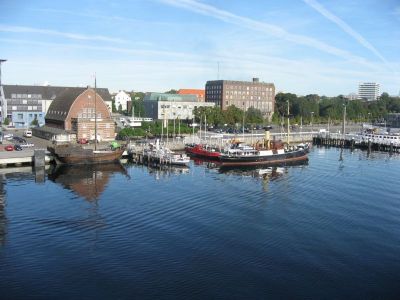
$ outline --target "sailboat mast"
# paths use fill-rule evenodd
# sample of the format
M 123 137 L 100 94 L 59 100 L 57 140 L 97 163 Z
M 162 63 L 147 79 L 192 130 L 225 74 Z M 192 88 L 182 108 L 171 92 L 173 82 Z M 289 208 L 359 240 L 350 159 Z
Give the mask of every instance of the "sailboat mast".
M 287 144 L 289 148 L 290 137 L 289 139 L 290 132 L 289 131 L 290 127 L 289 120 L 289 101 L 287 101 Z
M 96 90 L 97 86 L 96 80 L 96 76 L 95 74 L 95 79 L 94 94 L 95 92 L 94 99 L 95 115 L 95 150 L 97 150 L 97 107 L 96 94 L 97 94 Z

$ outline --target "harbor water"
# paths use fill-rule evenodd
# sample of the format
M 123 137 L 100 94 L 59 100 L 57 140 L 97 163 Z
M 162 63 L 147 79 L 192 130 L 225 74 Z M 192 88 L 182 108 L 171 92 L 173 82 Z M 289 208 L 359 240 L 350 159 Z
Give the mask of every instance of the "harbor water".
M 308 164 L 283 168 L 240 170 L 220 170 L 212 163 L 192 161 L 189 168 L 152 168 L 131 164 L 47 169 L 42 178 L 28 169 L 18 169 L 9 173 L 2 168 L 0 187 L 0 299 L 294 299 L 298 298 L 361 299 L 400 299 L 400 247 L 400 155 L 356 150 L 314 147 L 311 151 Z

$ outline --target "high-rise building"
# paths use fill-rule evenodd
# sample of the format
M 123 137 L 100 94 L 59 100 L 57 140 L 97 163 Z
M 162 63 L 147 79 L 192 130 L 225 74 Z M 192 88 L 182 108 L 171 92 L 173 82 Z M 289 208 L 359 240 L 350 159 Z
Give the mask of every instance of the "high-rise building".
M 377 83 L 360 83 L 359 86 L 358 90 L 358 94 L 360 98 L 369 101 L 374 101 L 378 99 L 380 94 L 380 85 Z
M 205 89 L 206 90 L 205 95 L 206 102 L 213 102 L 223 110 L 226 110 L 229 106 L 234 105 L 239 108 L 246 111 L 251 107 L 260 110 L 269 120 L 274 112 L 275 94 L 275 87 L 273 83 L 260 82 L 258 78 L 253 78 L 253 81 L 239 81 L 221 80 L 207 81 Z

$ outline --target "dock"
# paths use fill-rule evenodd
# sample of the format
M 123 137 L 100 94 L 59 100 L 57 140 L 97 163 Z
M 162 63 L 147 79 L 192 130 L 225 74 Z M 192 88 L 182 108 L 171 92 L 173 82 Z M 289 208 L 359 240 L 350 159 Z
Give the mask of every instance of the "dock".
M 9 151 L 11 152 L 3 151 L 0 152 L 0 168 L 19 166 L 36 165 L 40 165 L 49 164 L 53 161 L 53 157 L 44 149 L 29 149 L 21 151 Z M 40 161 L 43 159 L 43 162 Z
M 344 148 L 353 149 L 361 149 L 371 151 L 379 151 L 393 153 L 400 153 L 400 144 L 389 141 L 376 141 L 369 139 L 362 139 L 359 135 L 355 134 L 345 134 L 347 135 L 332 133 L 330 134 L 320 134 L 313 137 L 313 145 L 323 146 Z

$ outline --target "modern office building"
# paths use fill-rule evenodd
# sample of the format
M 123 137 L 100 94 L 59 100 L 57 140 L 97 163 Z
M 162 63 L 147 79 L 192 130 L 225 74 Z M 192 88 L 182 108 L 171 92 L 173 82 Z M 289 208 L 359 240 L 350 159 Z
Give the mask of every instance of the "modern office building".
M 252 107 L 261 111 L 266 118 L 271 119 L 274 112 L 275 96 L 275 87 L 273 83 L 260 82 L 258 78 L 253 78 L 253 81 L 239 81 L 221 80 L 207 81 L 205 91 L 205 99 L 207 103 L 211 102 L 225 110 L 230 106 L 233 105 L 243 110 L 246 110 Z
M 146 93 L 144 99 L 145 117 L 150 118 L 161 120 L 166 119 L 171 120 L 175 119 L 186 120 L 191 120 L 193 117 L 193 110 L 197 107 L 214 107 L 215 103 L 199 102 L 197 96 L 192 94 L 188 95 L 171 94 L 157 93 Z
M 51 86 L 12 85 L 3 85 L 4 97 L 1 104 L 2 107 L 1 112 L 1 122 L 3 122 L 6 117 L 16 128 L 28 128 L 36 118 L 39 126 L 44 125 L 45 121 L 45 116 L 53 100 L 69 87 Z M 97 92 L 102 95 L 102 98 L 111 102 L 111 97 L 107 88 L 98 88 Z
M 178 92 L 178 94 L 183 95 L 196 95 L 198 101 L 200 102 L 204 102 L 205 100 L 205 90 L 199 89 L 180 89 Z
M 380 95 L 380 85 L 376 83 L 360 83 L 359 86 L 358 90 L 358 94 L 360 98 L 369 101 L 374 101 L 378 99 Z

